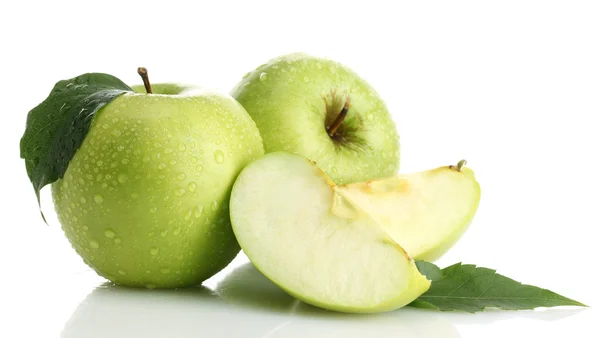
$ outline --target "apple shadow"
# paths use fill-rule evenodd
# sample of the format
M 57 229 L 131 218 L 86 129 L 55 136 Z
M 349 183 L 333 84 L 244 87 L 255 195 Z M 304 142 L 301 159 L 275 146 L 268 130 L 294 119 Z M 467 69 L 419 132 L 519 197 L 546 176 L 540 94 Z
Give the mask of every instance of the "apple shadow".
M 350 314 L 331 311 L 312 306 L 296 299 L 285 292 L 267 278 L 250 263 L 246 263 L 236 268 L 217 284 L 214 293 L 219 296 L 230 305 L 246 309 L 255 313 L 261 312 L 267 315 L 287 316 L 288 320 L 268 333 L 268 337 L 363 337 L 374 334 L 379 337 L 427 337 L 456 338 L 461 336 L 454 323 L 442 317 L 439 312 L 425 311 L 413 308 L 404 308 L 391 312 L 376 314 Z
M 396 337 L 421 337 L 460 338 L 459 331 L 453 323 L 434 312 L 424 312 L 417 309 L 406 308 L 387 313 L 368 315 L 352 315 L 323 310 L 298 301 L 281 290 L 248 263 L 236 268 L 218 284 L 214 291 L 205 287 L 171 290 L 151 290 L 122 287 L 106 283 L 95 289 L 81 302 L 65 325 L 61 334 L 62 338 L 138 337 L 151 338 L 178 337 L 182 338 L 203 336 L 210 337 L 244 338 L 311 337 L 351 338 L 375 335 L 379 338 Z
M 176 337 L 187 338 L 203 336 L 212 337 L 262 337 L 268 332 L 286 321 L 286 317 L 257 315 L 249 311 L 240 311 L 230 306 L 208 288 L 202 287 L 172 290 L 151 290 L 122 287 L 106 283 L 95 289 L 81 302 L 65 325 L 61 334 L 61 338 L 107 338 L 126 338 L 136 337 L 153 338 Z

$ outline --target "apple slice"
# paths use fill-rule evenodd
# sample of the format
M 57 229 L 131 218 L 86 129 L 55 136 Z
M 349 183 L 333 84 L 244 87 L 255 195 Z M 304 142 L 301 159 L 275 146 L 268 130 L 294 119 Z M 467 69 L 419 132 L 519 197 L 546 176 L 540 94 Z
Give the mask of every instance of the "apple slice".
M 368 213 L 378 223 L 382 226 L 389 235 L 407 251 L 410 256 L 418 260 L 432 261 L 440 257 L 454 245 L 467 229 L 478 208 L 480 197 L 480 187 L 471 169 L 464 167 L 464 160 L 455 165 L 441 167 L 426 171 L 389 178 L 379 179 L 361 183 L 354 183 L 339 187 L 340 192 Z
M 340 193 L 340 189 L 312 162 L 301 156 L 280 152 L 274 152 L 262 157 L 246 167 L 238 177 L 234 186 L 230 202 L 231 217 L 233 229 L 240 245 L 253 264 L 269 279 L 293 296 L 315 306 L 337 311 L 362 313 L 390 311 L 402 307 L 415 299 L 429 288 L 430 282 L 419 272 L 411 258 L 368 214 Z

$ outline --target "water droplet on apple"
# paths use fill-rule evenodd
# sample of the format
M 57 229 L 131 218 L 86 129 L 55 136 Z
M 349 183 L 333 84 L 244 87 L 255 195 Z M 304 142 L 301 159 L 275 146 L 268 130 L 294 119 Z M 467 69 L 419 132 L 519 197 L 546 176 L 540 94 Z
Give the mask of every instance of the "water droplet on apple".
M 125 270 L 121 269 L 118 269 L 117 273 L 121 275 L 125 275 L 127 274 Z
M 105 163 L 101 160 L 98 160 L 96 163 L 96 165 L 100 167 L 101 166 Z
M 203 212 L 203 206 L 201 205 L 199 205 L 195 208 L 194 213 L 195 218 L 200 218 Z
M 165 163 L 161 162 L 158 166 L 158 169 L 161 170 L 165 169 L 167 166 Z
M 224 161 L 224 155 L 222 151 L 221 150 L 217 150 L 216 152 L 215 150 L 214 156 L 215 160 L 218 164 L 222 164 Z
M 177 173 L 177 179 L 180 181 L 184 180 L 186 178 L 186 174 L 182 172 L 181 171 L 178 175 Z
M 248 76 L 252 73 L 248 72 L 244 74 L 242 78 L 243 78 L 243 79 L 248 77 Z
M 80 200 L 81 203 L 86 203 L 87 201 L 85 197 L 81 197 Z
M 259 78 L 261 82 L 265 82 L 267 79 L 267 73 L 265 72 L 263 72 L 261 73 Z
M 157 207 L 153 207 L 149 209 L 149 212 L 152 213 L 156 213 L 157 211 Z
M 176 227 L 178 228 L 174 229 L 172 233 L 174 234 L 172 235 L 179 235 L 181 231 L 181 228 L 180 227 Z
M 216 200 L 215 200 L 211 202 L 211 209 L 214 211 L 216 211 L 218 207 L 218 204 Z
M 122 242 L 121 238 L 117 237 L 115 238 L 114 239 L 114 243 L 117 244 L 121 243 Z
M 127 181 L 128 177 L 125 173 L 119 173 L 117 177 L 118 182 L 123 184 L 124 183 Z
M 197 165 L 196 167 L 196 171 L 201 172 L 205 169 L 204 168 L 202 165 Z
M 162 237 L 166 237 L 168 235 L 168 231 L 166 230 L 162 230 L 164 231 L 160 231 L 162 232 L 160 233 Z
M 109 229 L 105 229 L 104 233 L 106 238 L 111 238 L 111 239 L 115 237 L 116 234 L 115 233 L 112 229 L 108 228 Z
M 184 218 L 186 221 L 190 219 L 192 215 L 192 210 L 188 210 L 188 211 L 184 217 Z
M 179 197 L 183 196 L 184 194 L 185 196 L 186 190 L 182 188 L 178 188 L 174 190 L 175 195 Z
M 90 228 L 86 225 L 85 225 L 82 227 L 84 231 L 86 231 Z
M 150 250 L 150 254 L 153 256 L 155 256 L 159 253 L 159 249 L 157 248 L 151 248 Z
M 197 190 L 197 184 L 194 182 L 190 182 L 188 185 L 188 190 L 192 192 L 193 192 Z
M 372 113 L 368 113 L 367 116 L 367 120 L 372 121 L 373 121 L 374 117 Z
M 198 158 L 194 156 L 190 158 L 190 160 L 192 163 L 196 163 L 198 162 Z
M 309 83 L 310 81 L 309 77 L 305 76 L 303 79 L 305 83 Z
M 181 142 L 180 144 L 179 142 L 178 149 L 179 151 L 184 152 L 187 148 L 185 144 L 186 143 Z
M 161 268 L 160 271 L 163 274 L 169 274 L 170 272 L 170 268 Z
M 99 248 L 99 244 L 98 242 L 94 240 L 90 240 L 89 243 L 90 247 L 93 249 L 97 249 Z

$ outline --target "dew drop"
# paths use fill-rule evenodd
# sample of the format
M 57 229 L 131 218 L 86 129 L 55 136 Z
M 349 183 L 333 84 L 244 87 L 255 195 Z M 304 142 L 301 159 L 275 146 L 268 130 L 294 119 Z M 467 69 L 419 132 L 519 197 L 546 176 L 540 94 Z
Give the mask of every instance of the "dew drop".
M 201 205 L 199 205 L 195 208 L 194 213 L 195 218 L 200 218 L 203 212 L 203 206 Z
M 118 269 L 117 273 L 121 275 L 125 275 L 127 274 L 126 271 L 122 270 L 123 269 Z
M 186 178 L 186 174 L 182 172 L 181 171 L 178 175 L 177 173 L 177 179 L 180 181 L 184 180 Z
M 216 200 L 215 200 L 211 202 L 211 209 L 214 211 L 216 211 L 218 207 L 217 202 Z
M 217 150 L 216 152 L 215 150 L 214 156 L 215 160 L 218 164 L 222 164 L 224 161 L 224 155 L 222 151 L 221 150 Z
M 194 156 L 190 158 L 190 160 L 192 163 L 196 163 L 198 162 L 198 158 Z
M 81 203 L 86 203 L 87 201 L 85 197 L 81 197 L 80 200 Z
M 368 113 L 366 117 L 367 117 L 367 120 L 372 121 L 373 121 L 374 117 L 372 113 Z
M 186 191 L 186 190 L 182 188 L 178 188 L 177 190 L 176 188 L 174 192 L 176 196 L 180 197 L 184 195 L 185 195 Z
M 160 271 L 163 274 L 169 274 L 170 272 L 170 268 L 161 268 Z
M 181 231 L 181 229 L 182 228 L 178 227 L 177 228 L 173 230 L 173 235 L 179 235 Z
M 89 243 L 91 248 L 93 249 L 97 249 L 99 248 L 99 244 L 98 242 L 94 240 L 90 240 Z
M 162 237 L 166 237 L 168 235 L 168 231 L 167 230 L 163 230 L 160 234 Z
M 193 192 L 197 190 L 197 184 L 194 182 L 190 182 L 188 185 L 188 190 L 192 192 Z
M 150 254 L 153 256 L 155 256 L 159 253 L 159 249 L 157 248 L 151 248 L 150 250 Z
M 167 166 L 165 163 L 161 162 L 158 166 L 158 169 L 161 170 L 165 169 Z
M 263 72 L 261 73 L 259 78 L 261 82 L 265 82 L 267 79 L 267 73 L 265 72 Z
M 197 165 L 196 167 L 196 171 L 201 172 L 205 169 L 204 168 L 203 165 Z
M 152 213 L 156 213 L 157 211 L 157 207 L 153 207 L 149 209 L 149 212 Z
M 125 173 L 119 173 L 117 177 L 118 182 L 123 184 L 124 183 L 127 181 L 128 177 Z
M 114 230 L 110 229 L 105 229 L 104 233 L 107 238 L 114 238 L 116 234 Z
M 305 83 L 309 83 L 310 81 L 309 77 L 305 76 L 303 79 Z
M 186 143 L 181 142 L 180 144 L 179 142 L 178 149 L 179 151 L 184 152 L 187 148 L 185 144 Z
M 121 238 L 117 237 L 115 238 L 114 239 L 114 243 L 118 244 L 122 242 Z

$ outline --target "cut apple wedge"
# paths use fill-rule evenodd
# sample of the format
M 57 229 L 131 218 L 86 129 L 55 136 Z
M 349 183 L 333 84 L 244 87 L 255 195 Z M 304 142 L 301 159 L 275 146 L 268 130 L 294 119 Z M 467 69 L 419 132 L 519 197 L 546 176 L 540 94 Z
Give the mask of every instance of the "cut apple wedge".
M 444 166 L 431 170 L 389 178 L 378 179 L 361 183 L 354 183 L 339 187 L 338 192 L 363 209 L 398 243 L 415 259 L 433 261 L 439 258 L 453 246 L 467 229 L 478 208 L 480 197 L 480 188 L 472 170 L 464 166 L 467 162 L 463 160 L 456 165 Z
M 300 156 L 281 152 L 275 152 L 266 155 L 247 166 L 238 177 L 234 185 L 230 202 L 230 210 L 233 229 L 240 245 L 253 264 L 269 279 L 293 296 L 307 303 L 330 310 L 361 313 L 390 311 L 410 303 L 429 288 L 431 282 L 418 271 L 413 261 L 401 247 L 373 220 L 371 216 L 342 194 L 339 189 L 314 163 Z

